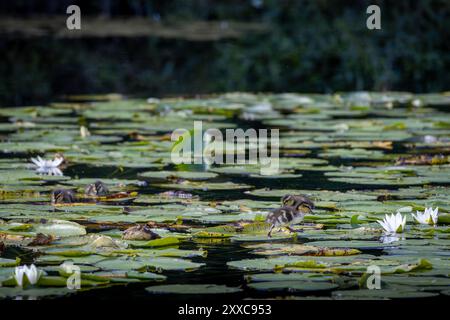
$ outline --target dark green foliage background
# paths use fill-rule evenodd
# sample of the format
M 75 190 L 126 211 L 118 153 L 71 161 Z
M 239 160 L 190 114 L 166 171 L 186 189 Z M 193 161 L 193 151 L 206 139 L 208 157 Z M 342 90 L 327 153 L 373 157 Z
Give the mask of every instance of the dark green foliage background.
M 19 1 L 3 2 L 0 6 L 2 15 L 26 16 L 32 14 L 65 14 L 65 8 L 72 3 L 79 4 L 83 15 L 142 16 L 167 22 L 198 20 L 228 20 L 267 23 L 270 27 L 269 32 L 248 35 L 238 39 L 198 42 L 150 37 L 86 39 L 27 38 L 8 35 L 0 38 L 2 57 L 0 61 L 0 105 L 16 105 L 44 103 L 63 94 L 120 92 L 133 95 L 156 96 L 171 94 L 191 94 L 230 91 L 275 91 L 327 92 L 349 90 L 404 90 L 418 92 L 444 91 L 449 89 L 450 43 L 450 0 L 333 1 L 257 0 L 188 1 L 184 0 L 168 1 Z M 382 30 L 366 30 L 366 9 L 369 4 L 379 4 L 382 9 Z

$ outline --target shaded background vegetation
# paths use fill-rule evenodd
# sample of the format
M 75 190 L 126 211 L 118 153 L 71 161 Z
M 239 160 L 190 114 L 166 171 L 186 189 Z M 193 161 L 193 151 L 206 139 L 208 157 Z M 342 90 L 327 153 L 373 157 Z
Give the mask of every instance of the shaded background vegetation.
M 402 90 L 418 92 L 444 91 L 449 89 L 450 43 L 450 0 L 347 1 L 339 0 L 225 0 L 217 1 L 195 0 L 124 1 L 114 0 L 84 1 L 49 0 L 35 1 L 18 0 L 0 2 L 1 17 L 14 17 L 24 19 L 38 15 L 65 15 L 67 5 L 77 4 L 81 7 L 82 17 L 102 15 L 105 19 L 143 17 L 156 23 L 188 25 L 196 21 L 238 21 L 248 23 L 260 23 L 266 26 L 265 32 L 243 33 L 240 37 L 201 41 L 183 40 L 183 31 L 176 39 L 157 36 L 119 37 L 113 35 L 106 37 L 61 38 L 50 35 L 37 37 L 0 31 L 0 47 L 2 54 L 0 65 L 0 106 L 45 103 L 63 94 L 116 92 L 146 96 L 161 96 L 173 94 L 191 94 L 230 91 L 323 92 L 350 90 Z M 371 4 L 379 4 L 382 11 L 382 30 L 366 30 L 366 7 Z

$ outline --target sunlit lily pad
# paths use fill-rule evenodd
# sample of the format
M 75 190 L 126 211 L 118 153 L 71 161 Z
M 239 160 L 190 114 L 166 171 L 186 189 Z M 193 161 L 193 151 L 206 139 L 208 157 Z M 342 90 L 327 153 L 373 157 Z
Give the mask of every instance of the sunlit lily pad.
M 54 236 L 63 237 L 75 236 L 80 235 L 85 235 L 86 231 L 84 227 L 74 222 L 58 220 L 48 221 L 49 222 L 39 224 L 34 227 L 35 231 L 39 233 L 42 233 Z

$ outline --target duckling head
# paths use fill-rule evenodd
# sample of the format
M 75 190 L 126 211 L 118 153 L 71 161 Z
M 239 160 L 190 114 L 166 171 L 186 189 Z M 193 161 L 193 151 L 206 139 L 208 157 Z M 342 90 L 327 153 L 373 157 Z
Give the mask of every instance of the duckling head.
M 283 206 L 287 206 L 292 207 L 301 212 L 309 213 L 310 212 L 315 208 L 314 204 L 312 200 L 306 196 L 302 195 L 286 195 L 281 199 Z
M 54 190 L 51 195 L 51 200 L 52 204 L 72 203 L 75 202 L 75 195 L 73 191 L 72 190 L 64 189 L 57 189 L 59 190 Z

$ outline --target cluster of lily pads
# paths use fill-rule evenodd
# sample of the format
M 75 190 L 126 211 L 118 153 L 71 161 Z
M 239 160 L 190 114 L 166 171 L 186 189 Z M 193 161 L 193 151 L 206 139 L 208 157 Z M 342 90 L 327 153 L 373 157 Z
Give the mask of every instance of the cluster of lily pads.
M 447 119 L 450 97 L 447 93 L 417 95 L 399 92 L 379 93 L 356 92 L 330 95 L 285 93 L 277 94 L 231 93 L 200 98 L 126 99 L 118 95 L 96 96 L 74 96 L 47 106 L 0 108 L 0 298 L 65 296 L 94 289 L 105 290 L 113 286 L 123 286 L 123 290 L 145 290 L 133 283 L 144 283 L 148 295 L 173 294 L 219 294 L 274 298 L 371 299 L 430 297 L 450 293 L 449 231 L 450 123 Z M 174 165 L 171 161 L 171 132 L 179 128 L 192 129 L 194 121 L 202 120 L 204 128 L 266 127 L 280 129 L 280 172 L 261 176 L 258 165 Z M 280 205 L 280 198 L 288 194 L 302 194 L 314 200 L 315 210 L 305 216 L 303 224 L 292 226 L 293 232 L 282 227 L 276 228 L 269 239 L 266 216 Z M 219 263 L 224 274 L 231 270 L 240 284 L 226 285 L 207 276 Z M 367 286 L 368 268 L 375 265 L 381 269 L 381 290 L 369 290 Z M 67 287 L 76 267 L 79 271 L 80 289 Z M 219 250 L 221 257 L 208 254 Z

